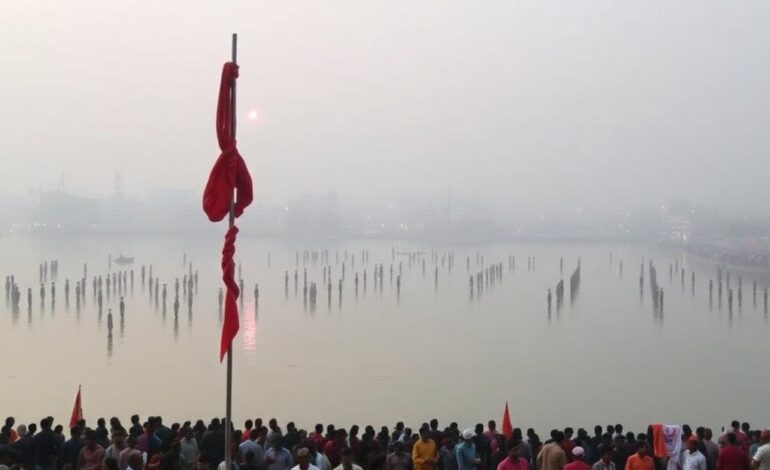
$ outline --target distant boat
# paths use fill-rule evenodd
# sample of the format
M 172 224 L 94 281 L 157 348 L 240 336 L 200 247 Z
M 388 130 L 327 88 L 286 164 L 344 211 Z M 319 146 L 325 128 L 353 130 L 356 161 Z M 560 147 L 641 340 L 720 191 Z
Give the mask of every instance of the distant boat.
M 122 255 L 118 256 L 115 260 L 115 263 L 119 265 L 129 265 L 134 263 L 134 257 L 126 257 L 121 254 Z

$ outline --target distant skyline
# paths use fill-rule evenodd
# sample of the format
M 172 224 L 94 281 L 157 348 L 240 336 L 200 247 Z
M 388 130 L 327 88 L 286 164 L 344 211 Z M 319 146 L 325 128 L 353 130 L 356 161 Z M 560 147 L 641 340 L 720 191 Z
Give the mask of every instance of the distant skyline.
M 229 57 L 230 33 L 239 32 L 239 144 L 253 174 L 257 201 L 274 206 L 299 195 L 331 192 L 366 206 L 383 200 L 418 205 L 440 204 L 450 196 L 507 213 L 640 211 L 680 198 L 738 216 L 770 216 L 765 200 L 770 118 L 770 65 L 765 56 L 770 47 L 770 3 L 759 1 L 602 2 L 466 1 L 382 1 L 189 3 L 184 1 L 112 3 L 76 0 L 64 2 L 6 2 L 0 5 L 0 110 L 0 194 L 22 195 L 29 190 L 63 190 L 100 198 L 113 193 L 116 173 L 121 172 L 128 196 L 146 198 L 155 190 L 201 191 L 217 152 L 213 121 L 220 67 Z

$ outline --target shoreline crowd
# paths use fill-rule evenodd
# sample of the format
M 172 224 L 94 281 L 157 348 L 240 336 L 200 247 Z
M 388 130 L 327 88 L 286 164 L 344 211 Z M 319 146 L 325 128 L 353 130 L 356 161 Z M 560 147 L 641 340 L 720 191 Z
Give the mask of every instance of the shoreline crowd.
M 712 430 L 704 427 L 676 426 L 676 454 L 661 455 L 659 438 L 651 425 L 645 433 L 624 432 L 622 425 L 595 426 L 593 436 L 584 429 L 551 430 L 549 439 L 542 441 L 533 429 L 508 428 L 501 434 L 493 420 L 462 431 L 455 422 L 442 429 L 436 419 L 422 424 L 417 432 L 399 422 L 394 428 L 366 426 L 363 431 L 356 425 L 346 429 L 318 424 L 309 432 L 289 421 L 283 431 L 274 418 L 264 425 L 261 419 L 248 419 L 239 430 L 232 429 L 231 442 L 232 470 L 753 470 L 770 470 L 770 432 L 751 430 L 750 424 L 736 421 L 714 441 Z M 54 426 L 50 416 L 38 423 L 18 424 L 10 416 L 0 431 L 0 470 L 224 470 L 225 429 L 222 420 L 214 419 L 207 425 L 201 420 L 165 425 L 161 417 L 151 417 L 143 422 L 135 414 L 127 428 L 116 418 L 98 420 L 95 428 L 87 427 L 84 420 L 78 421 L 65 437 L 63 425 Z

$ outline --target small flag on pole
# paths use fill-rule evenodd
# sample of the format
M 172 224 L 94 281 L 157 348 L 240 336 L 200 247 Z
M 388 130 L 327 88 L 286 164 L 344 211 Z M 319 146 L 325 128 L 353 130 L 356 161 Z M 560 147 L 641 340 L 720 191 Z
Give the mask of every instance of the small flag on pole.
M 512 434 L 512 426 L 510 418 L 508 405 L 507 401 L 506 401 L 503 419 L 502 422 L 502 433 L 508 440 Z
M 72 412 L 70 420 L 70 429 L 75 427 L 79 421 L 83 419 L 83 414 L 81 398 L 81 387 L 79 384 L 78 390 Z

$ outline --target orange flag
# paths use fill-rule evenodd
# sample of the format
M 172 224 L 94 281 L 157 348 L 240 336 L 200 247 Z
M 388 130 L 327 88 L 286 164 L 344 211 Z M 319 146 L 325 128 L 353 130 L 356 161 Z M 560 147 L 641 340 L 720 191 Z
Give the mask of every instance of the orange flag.
M 508 405 L 507 401 L 506 401 L 503 419 L 502 422 L 502 434 L 508 439 L 511 437 L 513 428 L 511 422 L 510 418 Z
M 70 422 L 70 429 L 74 428 L 81 419 L 83 419 L 83 413 L 81 399 L 81 388 L 79 384 L 78 390 L 72 412 Z

